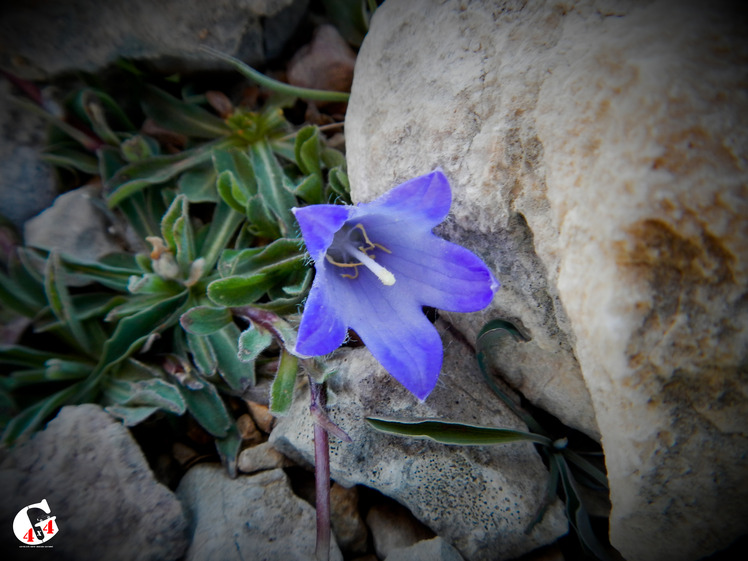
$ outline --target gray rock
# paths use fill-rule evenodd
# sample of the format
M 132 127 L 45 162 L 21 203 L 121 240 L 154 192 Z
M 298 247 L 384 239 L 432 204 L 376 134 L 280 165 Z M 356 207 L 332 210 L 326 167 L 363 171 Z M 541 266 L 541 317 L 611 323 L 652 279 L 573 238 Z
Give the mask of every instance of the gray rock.
M 40 212 L 51 204 L 56 195 L 55 178 L 51 167 L 40 161 L 39 153 L 43 144 L 47 125 L 41 118 L 18 106 L 11 101 L 12 89 L 10 84 L 4 77 L 0 77 L 0 214 L 9 220 L 20 230 L 24 221 Z
M 196 48 L 203 44 L 239 58 L 253 65 L 261 64 L 268 58 L 278 56 L 304 15 L 309 0 L 217 0 L 207 5 L 199 0 L 169 0 L 155 3 L 147 0 L 120 0 L 103 4 L 94 0 L 72 0 L 45 4 L 41 11 L 36 4 L 11 0 L 0 7 L 0 66 L 17 75 L 30 79 L 46 79 L 53 75 L 78 70 L 97 72 L 119 58 L 152 60 L 168 71 L 194 71 L 224 68 Z
M 84 261 L 94 261 L 110 253 L 122 251 L 122 247 L 118 245 L 108 232 L 109 221 L 105 213 L 105 204 L 100 195 L 100 190 L 90 184 L 63 194 L 56 198 L 53 205 L 24 224 L 24 240 L 26 245 L 60 252 Z
M 46 499 L 60 533 L 44 544 L 54 548 L 39 550 L 40 558 L 48 558 L 51 554 L 56 559 L 81 561 L 106 559 L 128 561 L 134 559 L 165 561 L 181 558 L 187 547 L 186 522 L 179 502 L 171 491 L 156 481 L 139 447 L 125 428 L 96 405 L 65 406 L 45 429 L 7 453 L 0 466 L 0 522 L 5 530 L 0 535 L 0 548 L 14 558 L 15 552 L 33 554 L 27 550 L 19 551 L 19 543 L 10 531 L 15 514 L 26 506 Z
M 466 10 L 458 0 L 443 2 L 389 0 L 377 11 L 358 57 L 346 125 L 349 172 L 354 200 L 369 200 L 403 180 L 442 166 L 454 187 L 453 217 L 441 232 L 484 256 L 504 285 L 491 308 L 481 314 L 449 317 L 471 340 L 486 318 L 501 317 L 514 321 L 532 341 L 497 346 L 497 364 L 516 389 L 570 425 L 602 438 L 611 489 L 610 538 L 629 561 L 695 560 L 723 547 L 745 532 L 748 511 L 748 382 L 745 373 L 748 349 L 748 193 L 748 101 L 744 88 L 748 50 L 748 22 L 729 2 L 632 2 L 584 1 L 519 4 L 476 1 Z
M 396 437 L 374 431 L 364 419 L 368 416 L 403 419 L 435 418 L 490 426 L 526 429 L 485 386 L 470 350 L 445 332 L 443 337 L 445 349 L 444 370 L 436 388 L 424 403 L 420 403 L 385 371 L 365 348 L 343 349 L 332 356 L 328 364 L 338 372 L 329 380 L 330 394 L 328 409 L 332 420 L 348 433 L 354 442 L 345 444 L 331 437 L 330 449 L 332 478 L 344 485 L 362 484 L 376 489 L 407 507 L 420 521 L 452 543 L 471 561 L 510 559 L 556 539 L 568 529 L 559 503 L 554 503 L 541 523 L 528 535 L 523 532 L 536 513 L 541 502 L 548 474 L 532 445 L 521 443 L 504 446 L 470 447 L 446 446 L 423 440 Z M 309 413 L 308 387 L 299 388 L 289 415 L 279 420 L 269 439 L 277 448 L 293 459 L 311 464 L 313 459 L 312 422 Z
M 395 549 L 386 557 L 385 561 L 462 561 L 463 559 L 457 550 L 439 536 L 432 539 L 421 541 L 409 547 Z
M 366 515 L 366 522 L 371 531 L 375 550 L 378 557 L 384 560 L 392 551 L 400 549 L 407 549 L 420 541 L 434 538 L 433 532 L 421 523 L 405 508 L 395 502 L 391 501 L 374 504 Z
M 289 464 L 288 460 L 268 442 L 264 442 L 259 444 L 245 449 L 239 454 L 238 461 L 238 469 L 245 473 L 252 473 L 260 471 L 284 467 Z
M 209 559 L 255 561 L 313 560 L 315 556 L 316 522 L 314 508 L 292 493 L 287 476 L 281 469 L 270 470 L 251 476 L 242 476 L 232 480 L 221 466 L 203 464 L 191 468 L 180 483 L 177 493 L 188 514 L 192 542 L 185 557 L 185 561 L 200 561 Z M 333 538 L 330 560 L 342 561 L 342 555 Z

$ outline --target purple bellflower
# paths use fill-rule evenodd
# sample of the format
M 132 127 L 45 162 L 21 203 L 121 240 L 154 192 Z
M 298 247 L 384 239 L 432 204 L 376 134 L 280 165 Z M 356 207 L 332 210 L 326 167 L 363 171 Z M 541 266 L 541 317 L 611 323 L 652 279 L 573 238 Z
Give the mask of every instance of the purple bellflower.
M 445 219 L 451 206 L 451 190 L 447 179 L 440 169 L 432 173 L 412 179 L 392 189 L 374 201 L 351 206 L 322 204 L 293 209 L 308 251 L 315 263 L 316 275 L 304 309 L 295 351 L 306 356 L 324 355 L 332 352 L 344 342 L 349 327 L 355 331 L 373 355 L 391 375 L 420 400 L 424 400 L 435 387 L 442 364 L 443 349 L 439 333 L 423 313 L 423 305 L 456 312 L 471 312 L 483 309 L 490 303 L 499 284 L 482 260 L 465 248 L 437 237 L 431 230 Z

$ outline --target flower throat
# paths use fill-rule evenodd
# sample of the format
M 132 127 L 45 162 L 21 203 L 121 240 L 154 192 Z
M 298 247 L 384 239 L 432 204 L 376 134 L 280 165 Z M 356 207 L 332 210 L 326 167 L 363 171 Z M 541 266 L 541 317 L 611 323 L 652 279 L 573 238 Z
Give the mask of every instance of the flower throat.
M 344 273 L 340 275 L 345 278 L 356 279 L 359 275 L 359 267 L 364 266 L 377 276 L 382 283 L 387 286 L 393 285 L 396 279 L 392 273 L 375 261 L 374 249 L 378 249 L 391 254 L 389 249 L 370 240 L 363 225 L 359 223 L 352 227 L 343 229 L 337 233 L 325 257 L 332 264 L 343 269 L 353 269 L 353 274 Z

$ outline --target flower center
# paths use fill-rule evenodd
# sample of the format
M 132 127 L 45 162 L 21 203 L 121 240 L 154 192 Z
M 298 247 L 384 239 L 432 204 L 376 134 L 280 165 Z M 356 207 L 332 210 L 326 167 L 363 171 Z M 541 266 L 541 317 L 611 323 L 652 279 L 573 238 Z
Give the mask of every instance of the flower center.
M 357 279 L 359 274 L 358 268 L 363 266 L 370 270 L 386 287 L 395 284 L 395 277 L 391 272 L 375 261 L 376 255 L 372 252 L 376 249 L 391 253 L 387 248 L 370 240 L 363 225 L 359 223 L 353 227 L 343 229 L 337 233 L 326 255 L 326 260 L 339 268 L 352 269 L 353 274 L 341 274 L 344 278 Z

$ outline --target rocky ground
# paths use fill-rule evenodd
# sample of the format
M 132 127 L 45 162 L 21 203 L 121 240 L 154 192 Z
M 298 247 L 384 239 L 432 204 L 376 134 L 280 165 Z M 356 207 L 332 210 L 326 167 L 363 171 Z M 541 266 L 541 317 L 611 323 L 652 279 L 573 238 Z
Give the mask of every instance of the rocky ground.
M 330 417 L 352 437 L 350 445 L 331 438 L 332 522 L 335 538 L 331 560 L 568 561 L 585 558 L 558 499 L 529 534 L 525 531 L 542 503 L 548 467 L 530 443 L 468 449 L 394 437 L 370 430 L 363 417 L 434 418 L 521 429 L 526 426 L 488 390 L 474 357 L 474 340 L 482 325 L 498 316 L 516 325 L 525 341 L 504 339 L 491 358 L 506 392 L 540 414 L 551 427 L 591 450 L 603 446 L 611 497 L 588 497 L 595 530 L 630 561 L 729 559 L 743 546 L 748 513 L 745 362 L 746 336 L 746 180 L 745 19 L 724 8 L 689 5 L 676 11 L 665 0 L 643 5 L 575 2 L 522 8 L 486 0 L 469 4 L 390 0 L 378 11 L 360 51 L 325 23 L 319 4 L 297 0 L 274 3 L 221 1 L 207 15 L 201 2 L 165 2 L 157 10 L 140 3 L 74 1 L 39 16 L 20 4 L 0 13 L 0 64 L 20 77 L 55 84 L 74 70 L 101 72 L 118 57 L 146 59 L 165 72 L 215 70 L 213 61 L 191 51 L 197 43 L 213 46 L 303 86 L 345 90 L 357 65 L 344 134 L 354 202 L 369 200 L 403 180 L 442 166 L 455 191 L 452 213 L 440 233 L 483 256 L 503 283 L 500 295 L 488 311 L 469 315 L 443 314 L 437 320 L 446 351 L 441 383 L 425 403 L 417 403 L 360 347 L 343 348 L 330 360 L 339 372 L 330 382 Z M 266 382 L 236 408 L 243 444 L 235 479 L 221 465 L 210 436 L 188 418 L 157 417 L 128 430 L 96 405 L 68 406 L 36 437 L 0 455 L 0 519 L 7 529 L 19 506 L 47 498 L 61 532 L 52 543 L 59 559 L 312 559 L 315 541 L 312 430 L 307 388 L 301 381 L 291 414 L 277 420 L 268 415 Z M 57 198 L 57 177 L 38 158 L 44 123 L 5 102 L 0 117 L 0 209 L 33 242 L 68 239 L 93 258 L 112 249 L 106 222 L 84 191 L 62 195 L 44 218 L 34 218 Z M 327 109 L 309 106 L 301 115 L 324 124 Z M 3 532 L 2 551 L 19 551 L 14 535 Z M 20 93 L 6 79 L 0 79 L 2 99 Z M 29 28 L 45 41 L 26 40 Z

